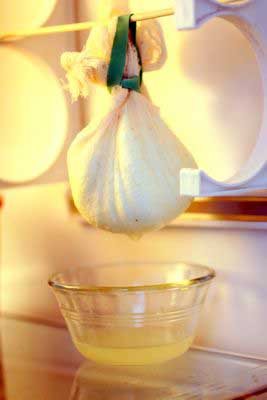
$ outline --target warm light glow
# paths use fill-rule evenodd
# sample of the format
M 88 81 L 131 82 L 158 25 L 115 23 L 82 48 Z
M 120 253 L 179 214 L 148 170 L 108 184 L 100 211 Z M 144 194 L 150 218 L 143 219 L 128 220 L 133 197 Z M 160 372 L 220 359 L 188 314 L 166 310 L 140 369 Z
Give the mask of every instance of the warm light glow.
M 41 26 L 45 22 L 52 12 L 56 4 L 57 0 L 22 0 L 0 0 L 0 28 L 1 32 L 14 30 L 21 29 L 27 29 Z
M 63 91 L 57 77 L 46 62 L 27 52 L 18 50 L 11 46 L 1 46 L 0 51 L 1 62 L 0 69 L 0 85 L 1 89 L 0 100 L 0 112 L 1 116 L 0 123 L 0 179 L 12 182 L 20 182 L 32 179 L 38 176 L 48 169 L 58 156 L 62 148 L 67 132 L 67 111 Z

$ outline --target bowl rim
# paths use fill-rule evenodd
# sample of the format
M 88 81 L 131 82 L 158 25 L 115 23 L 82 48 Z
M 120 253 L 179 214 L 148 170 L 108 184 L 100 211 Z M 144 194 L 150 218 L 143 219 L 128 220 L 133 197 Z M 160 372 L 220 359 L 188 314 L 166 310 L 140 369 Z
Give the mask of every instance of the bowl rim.
M 97 264 L 95 264 L 90 268 L 112 267 L 124 265 L 126 266 L 143 265 L 156 265 L 185 264 L 191 267 L 203 268 L 206 273 L 196 278 L 186 280 L 182 280 L 178 282 L 164 283 L 145 285 L 123 286 L 104 286 L 90 285 L 68 284 L 57 282 L 56 278 L 61 274 L 71 271 L 71 269 L 62 270 L 51 275 L 48 280 L 48 284 L 51 288 L 65 291 L 82 292 L 120 292 L 122 291 L 131 292 L 155 290 L 179 289 L 183 290 L 190 287 L 202 285 L 207 283 L 217 276 L 213 268 L 205 266 L 201 264 L 179 261 L 171 262 L 124 262 Z M 79 267 L 76 269 L 83 270 L 88 269 L 88 267 Z

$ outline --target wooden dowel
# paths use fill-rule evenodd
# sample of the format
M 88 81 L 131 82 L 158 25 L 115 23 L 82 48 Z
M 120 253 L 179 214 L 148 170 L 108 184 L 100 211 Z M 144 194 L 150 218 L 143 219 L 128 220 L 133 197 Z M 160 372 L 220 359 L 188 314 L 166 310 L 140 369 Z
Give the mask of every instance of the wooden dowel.
M 85 22 L 59 25 L 42 27 L 36 29 L 30 30 L 22 30 L 6 33 L 0 33 L 0 42 L 7 42 L 16 40 L 27 37 L 36 36 L 47 35 L 56 33 L 60 33 L 78 31 L 87 30 L 98 24 L 102 22 L 94 21 Z M 134 21 L 139 21 L 174 15 L 174 8 L 168 8 L 166 9 L 158 10 L 149 12 L 137 13 L 132 15 L 131 20 Z M 233 3 L 239 3 L 241 0 L 223 0 L 222 3 L 232 4 Z
M 102 23 L 97 21 L 89 21 L 85 22 L 69 24 L 59 25 L 43 27 L 31 30 L 21 30 L 8 33 L 0 33 L 0 42 L 19 40 L 18 39 L 27 37 L 36 36 L 47 35 L 56 33 L 60 33 L 77 31 L 86 30 L 91 28 L 96 25 Z M 141 13 L 133 14 L 131 18 L 132 21 L 138 21 L 171 15 L 174 14 L 174 10 L 171 8 L 156 11 Z
M 87 30 L 100 23 L 93 21 L 89 21 L 87 22 L 77 23 L 71 24 L 59 25 L 43 27 L 32 30 L 21 30 L 8 33 L 0 33 L 0 42 L 19 40 L 18 39 L 27 37 L 36 36 L 47 35 L 57 33 L 71 32 L 76 31 Z
M 169 16 L 174 14 L 174 9 L 172 8 L 166 8 L 168 9 L 164 9 L 155 11 L 140 13 L 133 14 L 131 18 L 131 21 L 139 21 L 157 18 L 162 17 Z

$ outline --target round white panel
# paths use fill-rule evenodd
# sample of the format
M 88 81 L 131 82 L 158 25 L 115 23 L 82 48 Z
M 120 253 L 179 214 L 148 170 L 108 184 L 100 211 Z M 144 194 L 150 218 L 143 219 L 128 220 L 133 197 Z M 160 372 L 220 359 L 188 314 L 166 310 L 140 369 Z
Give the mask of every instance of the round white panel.
M 40 26 L 45 23 L 51 14 L 54 9 L 57 0 L 0 0 L 0 28 L 1 32 L 18 30 L 21 29 L 29 29 Z
M 263 89 L 260 71 L 254 51 L 245 37 L 232 23 L 220 18 L 216 18 L 205 24 L 200 29 L 184 32 L 175 31 L 175 22 L 172 16 L 160 20 L 163 27 L 168 53 L 167 63 L 158 71 L 144 74 L 144 79 L 150 93 L 152 101 L 159 106 L 163 117 L 175 133 L 194 155 L 199 167 L 215 179 L 222 180 L 235 174 L 249 157 L 256 142 L 261 126 L 263 110 Z
M 29 181 L 41 175 L 55 162 L 63 146 L 67 133 L 67 111 L 64 93 L 56 76 L 49 66 L 42 60 L 27 52 L 20 51 L 10 46 L 0 46 L 0 53 L 0 142 L 0 180 L 15 183 Z

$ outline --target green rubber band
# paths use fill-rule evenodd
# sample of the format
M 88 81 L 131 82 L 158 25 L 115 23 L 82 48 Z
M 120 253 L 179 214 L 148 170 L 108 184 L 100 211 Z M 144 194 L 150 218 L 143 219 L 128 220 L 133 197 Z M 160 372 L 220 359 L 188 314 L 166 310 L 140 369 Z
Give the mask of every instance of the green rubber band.
M 119 16 L 118 18 L 115 36 L 114 38 L 109 67 L 107 77 L 107 85 L 110 91 L 114 86 L 119 85 L 124 88 L 130 89 L 131 90 L 140 91 L 140 87 L 142 79 L 142 67 L 139 76 L 134 76 L 130 78 L 123 79 L 123 74 L 125 66 L 127 49 L 128 43 L 128 39 L 129 29 L 130 29 L 132 36 L 133 43 L 137 50 L 139 62 L 141 67 L 141 60 L 140 55 L 138 49 L 136 45 L 136 23 L 130 22 L 131 13 L 130 15 Z
M 120 82 L 121 87 L 132 90 L 139 91 L 140 89 L 140 78 L 137 76 L 133 76 L 135 77 L 124 79 L 122 79 L 121 84 Z
M 125 66 L 126 56 L 128 41 L 128 35 L 130 15 L 120 16 L 118 18 L 115 36 L 114 38 L 110 61 L 107 78 L 107 86 L 110 88 L 116 85 L 119 85 L 122 79 L 123 73 Z
M 136 36 L 136 22 L 131 22 L 130 20 L 130 24 L 129 28 L 131 32 L 132 36 L 132 40 L 135 47 L 137 51 L 139 66 L 140 64 L 139 82 L 139 90 L 142 83 L 142 77 L 143 73 L 142 66 L 141 57 L 138 46 L 137 47 Z M 130 16 L 133 15 L 132 13 Z

